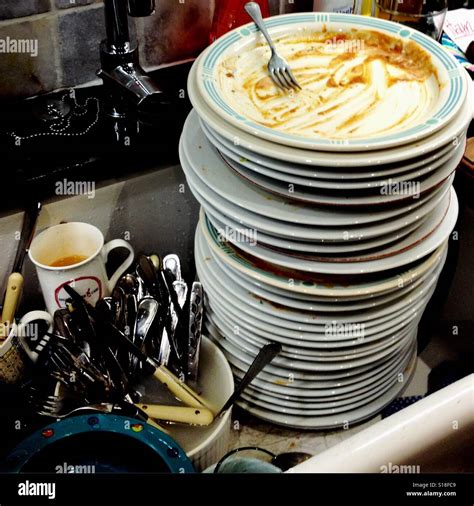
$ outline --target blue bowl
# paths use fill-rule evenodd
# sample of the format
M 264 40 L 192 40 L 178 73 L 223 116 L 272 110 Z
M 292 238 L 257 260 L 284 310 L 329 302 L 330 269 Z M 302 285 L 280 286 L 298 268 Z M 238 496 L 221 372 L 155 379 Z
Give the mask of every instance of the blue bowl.
M 182 448 L 170 436 L 146 423 L 138 420 L 112 414 L 89 414 L 65 419 L 47 426 L 31 435 L 18 445 L 7 457 L 1 467 L 1 471 L 13 473 L 31 472 L 58 473 L 117 473 L 140 472 L 195 473 L 191 462 Z

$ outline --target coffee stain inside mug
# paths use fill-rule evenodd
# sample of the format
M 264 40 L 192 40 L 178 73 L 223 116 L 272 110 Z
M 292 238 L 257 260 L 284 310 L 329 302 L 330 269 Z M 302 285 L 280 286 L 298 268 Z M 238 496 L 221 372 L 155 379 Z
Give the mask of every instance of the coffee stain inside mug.
M 49 264 L 50 267 L 64 267 L 74 265 L 82 262 L 88 258 L 88 256 L 83 255 L 79 255 L 75 254 L 77 255 L 70 255 L 61 257 L 58 259 Z

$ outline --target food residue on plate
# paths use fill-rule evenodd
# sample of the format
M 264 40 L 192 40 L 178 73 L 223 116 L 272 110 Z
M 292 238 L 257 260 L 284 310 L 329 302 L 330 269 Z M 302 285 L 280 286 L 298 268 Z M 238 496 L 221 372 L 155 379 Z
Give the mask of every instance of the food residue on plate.
M 270 55 L 268 44 L 261 42 L 241 53 L 227 57 L 219 65 L 217 71 L 218 86 L 225 101 L 236 112 L 261 125 L 297 136 L 336 139 L 348 139 L 367 138 L 401 131 L 426 121 L 432 114 L 439 97 L 441 86 L 437 71 L 432 62 L 430 54 L 415 42 L 368 30 L 332 31 L 305 31 L 280 37 L 276 41 L 279 52 L 287 59 L 301 87 L 302 91 L 283 91 L 275 85 L 269 76 L 267 65 Z

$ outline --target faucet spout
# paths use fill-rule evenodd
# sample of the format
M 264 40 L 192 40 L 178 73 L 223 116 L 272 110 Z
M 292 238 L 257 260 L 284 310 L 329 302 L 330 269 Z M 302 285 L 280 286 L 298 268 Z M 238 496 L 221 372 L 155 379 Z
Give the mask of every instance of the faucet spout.
M 151 77 L 139 66 L 130 63 L 119 65 L 108 72 L 104 70 L 99 70 L 99 76 L 103 79 L 104 83 L 109 84 L 117 93 L 121 93 L 131 102 L 137 106 L 141 106 L 147 98 L 154 95 L 161 94 L 161 91 Z
M 108 111 L 114 117 L 125 116 L 129 110 L 129 104 L 139 107 L 152 97 L 162 93 L 158 87 L 142 68 L 139 61 L 138 48 L 136 41 L 132 43 L 130 39 L 128 23 L 128 15 L 137 16 L 146 16 L 152 14 L 154 10 L 154 0 L 114 0 L 104 0 L 106 30 L 107 38 L 101 44 L 101 68 L 98 72 L 98 76 L 102 78 L 104 85 L 108 90 Z

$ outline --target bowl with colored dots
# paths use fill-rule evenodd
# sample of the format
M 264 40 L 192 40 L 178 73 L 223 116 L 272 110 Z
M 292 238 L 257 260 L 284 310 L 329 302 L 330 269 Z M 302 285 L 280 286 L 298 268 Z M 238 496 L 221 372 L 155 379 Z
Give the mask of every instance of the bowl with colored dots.
M 113 414 L 91 414 L 67 418 L 36 431 L 14 448 L 0 466 L 1 471 L 13 473 L 28 472 L 82 474 L 107 473 L 193 473 L 194 468 L 189 458 L 179 444 L 170 436 L 148 424 L 141 423 L 135 419 Z

